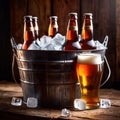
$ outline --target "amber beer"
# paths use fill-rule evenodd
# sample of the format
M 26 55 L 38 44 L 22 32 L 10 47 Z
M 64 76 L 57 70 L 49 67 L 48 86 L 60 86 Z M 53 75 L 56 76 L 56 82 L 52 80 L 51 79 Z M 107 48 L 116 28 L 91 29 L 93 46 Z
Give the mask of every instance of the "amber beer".
M 83 54 L 79 54 L 77 60 L 76 69 L 78 80 L 80 83 L 81 99 L 85 100 L 86 102 L 86 109 L 90 109 L 99 107 L 99 90 L 102 76 L 103 72 L 103 61 L 101 60 L 101 56 L 100 54 L 86 53 L 81 53 Z

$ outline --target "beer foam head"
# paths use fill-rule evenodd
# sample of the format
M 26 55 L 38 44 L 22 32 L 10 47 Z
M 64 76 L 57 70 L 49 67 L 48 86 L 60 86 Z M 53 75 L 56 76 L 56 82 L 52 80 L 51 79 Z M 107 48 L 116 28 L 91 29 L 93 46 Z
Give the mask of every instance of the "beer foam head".
M 90 53 L 82 53 L 78 55 L 77 61 L 78 63 L 87 64 L 101 64 L 102 62 L 101 55 L 100 54 Z

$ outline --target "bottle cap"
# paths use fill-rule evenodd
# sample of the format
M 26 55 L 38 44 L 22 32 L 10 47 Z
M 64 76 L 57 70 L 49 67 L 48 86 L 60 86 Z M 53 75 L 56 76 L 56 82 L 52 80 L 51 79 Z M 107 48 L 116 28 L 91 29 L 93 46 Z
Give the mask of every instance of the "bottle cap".
M 92 19 L 92 15 L 94 14 L 91 13 L 84 13 L 83 15 L 85 19 Z
M 69 15 L 77 15 L 77 13 L 75 12 L 70 12 Z
M 84 13 L 84 15 L 87 15 L 92 16 L 94 14 L 90 13 Z
M 77 19 L 77 13 L 76 12 L 72 12 L 68 14 L 70 15 L 69 16 L 72 18 Z
M 32 17 L 35 21 L 39 20 L 37 19 L 39 18 L 35 16 L 33 17 Z
M 55 16 L 51 16 L 48 18 L 52 19 L 51 18 L 57 19 L 59 17 Z
M 24 19 L 25 21 L 28 20 L 32 21 L 32 16 L 31 15 L 28 15 L 24 16 Z

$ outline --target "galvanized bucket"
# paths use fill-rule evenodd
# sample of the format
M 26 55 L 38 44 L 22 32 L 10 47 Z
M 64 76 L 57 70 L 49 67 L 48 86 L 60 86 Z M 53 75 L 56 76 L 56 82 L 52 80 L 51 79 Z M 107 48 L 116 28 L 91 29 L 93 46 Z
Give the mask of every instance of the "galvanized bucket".
M 20 77 L 23 93 L 23 98 L 26 103 L 28 97 L 34 97 L 38 99 L 39 103 L 40 106 L 47 107 L 58 107 L 56 108 L 65 107 L 72 107 L 75 96 L 75 88 L 77 81 L 77 79 L 75 71 L 75 58 L 76 54 L 73 52 L 52 51 L 31 51 L 17 50 L 17 60 Z

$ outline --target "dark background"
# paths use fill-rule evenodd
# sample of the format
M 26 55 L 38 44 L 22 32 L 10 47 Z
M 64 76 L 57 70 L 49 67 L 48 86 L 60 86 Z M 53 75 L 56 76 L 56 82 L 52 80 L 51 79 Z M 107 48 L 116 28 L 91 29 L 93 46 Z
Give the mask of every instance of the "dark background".
M 12 51 L 10 43 L 10 38 L 12 35 L 15 39 L 17 43 L 23 43 L 23 17 L 26 15 L 30 15 L 37 16 L 39 19 L 40 36 L 47 34 L 48 25 L 49 21 L 49 16 L 52 15 L 58 15 L 59 32 L 64 35 L 66 34 L 66 30 L 68 21 L 68 13 L 71 12 L 77 12 L 78 14 L 79 33 L 81 33 L 81 27 L 83 20 L 82 16 L 84 12 L 92 12 L 93 14 L 94 30 L 94 39 L 98 40 L 102 43 L 105 36 L 106 35 L 110 36 L 109 37 L 108 50 L 107 49 L 106 55 L 112 71 L 112 73 L 108 83 L 104 86 L 106 87 L 119 89 L 120 79 L 120 26 L 120 0 L 43 0 L 0 0 L 0 28 L 1 26 L 0 33 L 0 57 L 1 55 L 0 64 L 0 80 L 4 80 L 13 81 L 11 73 Z M 107 71 L 105 70 L 104 74 L 107 74 Z M 18 75 L 17 71 L 15 72 L 16 76 Z

